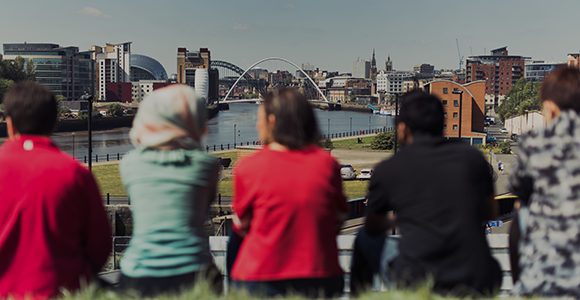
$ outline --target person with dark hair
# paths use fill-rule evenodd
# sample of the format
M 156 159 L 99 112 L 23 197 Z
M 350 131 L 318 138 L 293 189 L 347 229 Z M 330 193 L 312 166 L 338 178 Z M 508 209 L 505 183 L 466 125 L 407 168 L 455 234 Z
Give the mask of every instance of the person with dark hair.
M 543 128 L 536 128 L 518 138 L 520 145 L 516 165 L 510 174 L 509 189 L 520 198 L 521 206 L 510 227 L 510 255 L 515 285 L 512 292 L 517 295 L 536 295 L 546 297 L 569 296 L 580 298 L 580 237 L 578 233 L 580 226 L 580 126 L 580 69 L 564 67 L 551 72 L 544 80 L 540 92 L 540 96 L 543 102 L 543 113 L 547 123 Z
M 496 260 L 491 256 L 482 224 L 486 220 L 494 220 L 497 214 L 497 206 L 493 200 L 494 190 L 489 166 L 479 151 L 460 140 L 446 140 L 442 135 L 444 118 L 441 101 L 434 96 L 421 91 L 413 91 L 403 96 L 399 118 L 397 122 L 398 138 L 403 146 L 397 154 L 379 164 L 372 175 L 368 194 L 369 200 L 365 226 L 359 233 L 355 242 L 351 272 L 351 290 L 355 296 L 372 284 L 373 274 L 379 273 L 388 287 L 401 287 L 412 286 L 432 280 L 434 291 L 445 294 L 466 295 L 491 295 L 499 290 L 502 279 L 501 271 Z M 397 226 L 400 231 L 400 239 L 387 237 L 386 231 Z
M 23 82 L 15 85 L 5 95 L 3 101 L 9 138 L 0 148 L 0 228 L 0 298 L 14 297 L 19 298 L 44 299 L 60 295 L 63 288 L 72 291 L 86 285 L 93 275 L 100 271 L 107 259 L 111 248 L 110 228 L 97 185 L 91 173 L 71 156 L 60 151 L 48 137 L 55 127 L 57 119 L 57 103 L 53 94 L 46 88 L 35 83 Z
M 333 157 L 318 145 L 319 131 L 313 110 L 305 97 L 294 89 L 281 89 L 268 93 L 258 109 L 256 129 L 263 145 L 262 149 L 238 162 L 235 169 L 234 231 L 229 244 L 241 243 L 237 257 L 231 247 L 227 258 L 235 258 L 231 275 L 235 287 L 247 290 L 251 293 L 271 297 L 295 292 L 310 297 L 324 296 L 328 297 L 340 295 L 344 288 L 343 271 L 339 265 L 336 237 L 347 213 L 346 199 L 342 192 L 342 182 L 339 165 Z
M 142 297 L 154 297 L 161 294 L 176 294 L 195 285 L 199 280 L 208 280 L 215 292 L 221 292 L 222 278 L 213 263 L 208 240 L 204 228 L 204 223 L 216 194 L 219 171 L 218 159 L 201 149 L 201 140 L 207 129 L 206 124 L 207 114 L 205 101 L 197 96 L 193 88 L 186 85 L 173 85 L 154 91 L 142 101 L 129 135 L 136 148 L 124 157 L 119 167 L 123 184 L 131 199 L 134 225 L 133 237 L 122 259 L 120 285 L 121 289 L 135 292 Z

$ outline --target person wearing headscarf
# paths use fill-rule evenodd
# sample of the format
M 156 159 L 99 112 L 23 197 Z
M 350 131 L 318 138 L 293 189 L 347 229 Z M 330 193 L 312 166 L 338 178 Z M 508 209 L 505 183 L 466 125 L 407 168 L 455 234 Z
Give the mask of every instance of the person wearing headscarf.
M 206 111 L 205 102 L 199 98 L 191 87 L 184 85 L 172 85 L 152 92 L 142 101 L 130 132 L 130 138 L 136 149 L 128 153 L 123 159 L 120 165 L 120 173 L 125 188 L 131 201 L 131 207 L 133 214 L 133 238 L 121 261 L 121 274 L 120 285 L 122 289 L 135 291 L 145 297 L 150 297 L 163 293 L 178 293 L 181 289 L 193 286 L 196 281 L 208 273 L 212 273 L 214 282 L 221 282 L 213 265 L 208 242 L 203 227 L 210 204 L 215 197 L 218 174 L 218 163 L 215 157 L 204 152 L 200 146 L 200 141 L 206 130 Z

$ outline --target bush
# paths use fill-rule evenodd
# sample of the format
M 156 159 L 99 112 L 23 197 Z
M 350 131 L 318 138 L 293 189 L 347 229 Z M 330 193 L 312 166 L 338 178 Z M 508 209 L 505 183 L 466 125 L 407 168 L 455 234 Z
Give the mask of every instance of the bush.
M 373 139 L 371 143 L 371 148 L 377 150 L 390 150 L 394 149 L 395 137 L 395 132 L 393 129 L 392 131 L 384 132 L 377 134 Z
M 123 108 L 120 104 L 116 103 L 115 103 L 108 105 L 107 113 L 113 116 L 123 116 Z
M 509 141 L 505 141 L 507 142 L 501 142 L 499 143 L 499 147 L 501 154 L 510 154 L 511 152 L 511 145 Z
M 321 148 L 330 149 L 334 149 L 333 143 L 328 137 L 327 140 L 326 138 L 321 146 L 323 147 Z

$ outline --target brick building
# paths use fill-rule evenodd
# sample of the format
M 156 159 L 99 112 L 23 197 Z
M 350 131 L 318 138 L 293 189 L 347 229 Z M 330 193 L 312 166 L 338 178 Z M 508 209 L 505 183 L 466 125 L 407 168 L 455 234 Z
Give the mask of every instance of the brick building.
M 132 82 L 107 82 L 106 85 L 106 98 L 105 98 L 107 102 L 118 102 L 129 103 L 133 102 L 132 95 Z
M 458 138 L 461 130 L 461 139 L 471 144 L 485 144 L 484 122 L 485 106 L 485 94 L 486 82 L 482 80 L 469 83 L 464 85 L 448 80 L 436 80 L 424 85 L 424 89 L 431 94 L 436 96 L 442 101 L 445 117 L 443 135 L 448 138 Z M 453 91 L 463 91 L 461 98 L 459 94 L 454 94 Z
M 474 82 L 480 80 L 485 80 L 485 104 L 490 108 L 500 105 L 503 99 L 505 94 L 520 78 L 524 77 L 524 73 L 525 59 L 531 59 L 528 57 L 508 55 L 507 47 L 503 47 L 497 49 L 491 50 L 491 55 L 469 56 L 466 61 L 466 83 Z

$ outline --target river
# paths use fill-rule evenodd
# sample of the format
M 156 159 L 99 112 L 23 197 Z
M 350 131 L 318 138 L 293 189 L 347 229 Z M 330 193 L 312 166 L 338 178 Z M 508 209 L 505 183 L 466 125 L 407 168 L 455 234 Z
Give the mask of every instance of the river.
M 212 151 L 215 144 L 217 149 L 221 149 L 222 144 L 226 150 L 229 143 L 232 148 L 234 143 L 250 144 L 258 140 L 255 124 L 258 105 L 249 103 L 230 104 L 230 110 L 220 111 L 217 116 L 208 121 L 208 134 L 203 138 L 202 145 L 208 145 Z M 328 111 L 315 109 L 319 127 L 320 133 L 324 135 L 350 132 L 351 130 L 357 132 L 364 130 L 374 129 L 394 126 L 394 118 L 389 116 L 382 116 L 366 113 L 346 111 Z M 116 158 L 117 153 L 123 154 L 134 148 L 130 141 L 128 136 L 130 128 L 120 128 L 112 130 L 93 132 L 93 155 L 99 155 L 99 161 L 105 159 L 106 153 Z M 88 153 L 88 135 L 86 131 L 70 133 L 72 132 L 56 133 L 51 136 L 52 140 L 64 151 L 82 160 Z M 5 139 L 0 139 L 1 145 Z

